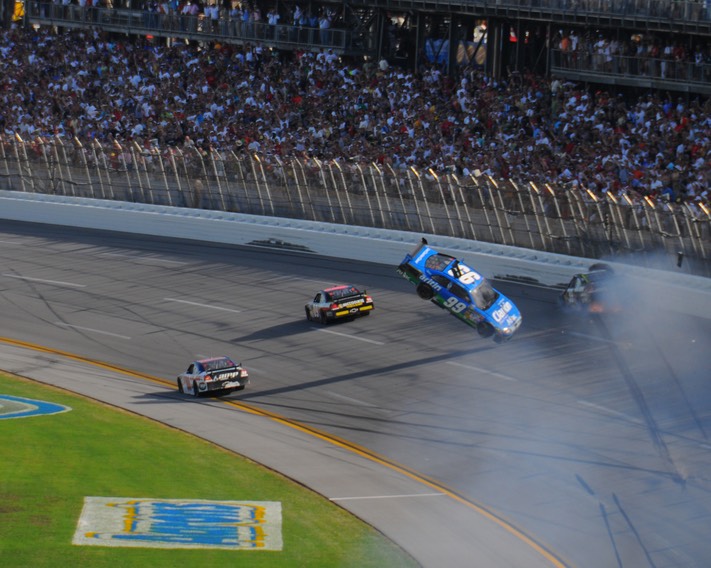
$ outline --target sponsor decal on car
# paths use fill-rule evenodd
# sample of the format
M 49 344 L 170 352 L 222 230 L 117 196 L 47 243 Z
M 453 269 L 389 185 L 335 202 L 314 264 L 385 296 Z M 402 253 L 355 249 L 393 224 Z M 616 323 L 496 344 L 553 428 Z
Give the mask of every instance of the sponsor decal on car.
M 340 308 L 350 308 L 350 307 L 359 305 L 363 304 L 364 300 L 360 299 L 358 300 L 352 301 L 340 304 Z
M 282 550 L 282 515 L 280 502 L 262 501 L 226 501 L 182 499 L 120 498 L 112 497 L 85 497 L 83 507 L 72 542 L 76 545 L 153 548 L 210 548 L 240 550 Z
M 420 280 L 429 285 L 436 291 L 440 291 L 444 288 L 434 280 L 433 279 L 428 277 L 423 274 L 422 273 L 419 277 Z
M 226 380 L 235 378 L 239 378 L 241 375 L 241 371 L 233 371 L 235 372 L 222 373 L 215 377 L 218 380 Z
M 426 257 L 430 255 L 431 251 L 431 249 L 427 247 L 424 247 L 420 254 L 414 259 L 414 263 L 416 264 L 420 264 Z
M 503 321 L 506 316 L 511 310 L 513 306 L 509 301 L 505 301 L 500 304 L 499 309 L 492 312 L 492 316 L 495 321 L 499 323 Z

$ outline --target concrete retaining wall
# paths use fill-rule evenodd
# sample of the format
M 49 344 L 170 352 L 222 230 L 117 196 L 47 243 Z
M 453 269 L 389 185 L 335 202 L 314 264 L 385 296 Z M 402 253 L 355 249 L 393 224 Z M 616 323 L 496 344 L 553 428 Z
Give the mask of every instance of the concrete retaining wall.
M 573 274 L 586 270 L 592 261 L 586 259 L 456 238 L 381 229 L 194 209 L 6 191 L 0 191 L 0 218 L 11 220 L 97 229 L 232 244 L 281 248 L 313 254 L 395 265 L 424 237 L 435 247 L 466 260 L 488 277 L 523 279 L 546 286 L 554 286 L 566 284 Z M 711 279 L 676 273 L 672 270 L 654 270 L 611 263 L 616 272 L 630 278 L 632 282 L 651 290 L 666 305 L 677 305 L 680 311 L 711 318 Z

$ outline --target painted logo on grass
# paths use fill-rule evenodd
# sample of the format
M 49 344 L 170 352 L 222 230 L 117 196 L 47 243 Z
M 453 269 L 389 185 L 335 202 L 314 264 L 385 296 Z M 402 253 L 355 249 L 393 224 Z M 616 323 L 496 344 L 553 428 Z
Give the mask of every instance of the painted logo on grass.
M 282 550 L 281 519 L 281 502 L 258 502 L 169 499 L 94 497 L 85 497 L 83 508 L 73 540 L 73 544 L 124 547 L 183 548 L 212 548 L 242 550 Z
M 70 407 L 58 404 L 37 400 L 7 395 L 0 395 L 0 419 L 22 418 L 35 416 L 55 414 L 70 411 Z

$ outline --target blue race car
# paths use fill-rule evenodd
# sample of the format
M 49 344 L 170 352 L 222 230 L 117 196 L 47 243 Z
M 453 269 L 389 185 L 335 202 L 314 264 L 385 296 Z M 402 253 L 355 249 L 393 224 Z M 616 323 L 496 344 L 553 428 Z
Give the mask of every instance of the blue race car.
M 397 269 L 398 273 L 414 284 L 419 297 L 425 300 L 429 300 L 477 330 L 481 337 L 492 337 L 498 343 L 509 340 L 520 326 L 522 322 L 521 313 L 512 301 L 495 289 L 491 285 L 483 276 L 456 258 L 439 252 L 429 247 L 426 240 L 422 238 L 422 244 L 405 257 Z

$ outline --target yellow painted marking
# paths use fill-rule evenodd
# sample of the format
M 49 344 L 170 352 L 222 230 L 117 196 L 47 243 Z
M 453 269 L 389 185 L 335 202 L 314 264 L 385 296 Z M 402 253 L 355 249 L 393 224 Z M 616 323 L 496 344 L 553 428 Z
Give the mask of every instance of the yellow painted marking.
M 566 564 L 543 546 L 501 516 L 466 498 L 439 482 L 387 458 L 381 456 L 357 444 L 328 433 L 323 432 L 267 410 L 253 407 L 244 402 L 221 400 L 223 404 L 232 406 L 248 413 L 269 418 L 279 423 L 327 442 L 386 467 L 442 493 L 470 508 L 507 531 L 537 552 L 556 568 L 566 568 Z M 0 341 L 6 344 L 46 353 L 50 353 L 122 374 L 175 388 L 173 382 L 108 363 L 95 360 L 68 352 L 10 338 L 0 337 Z

